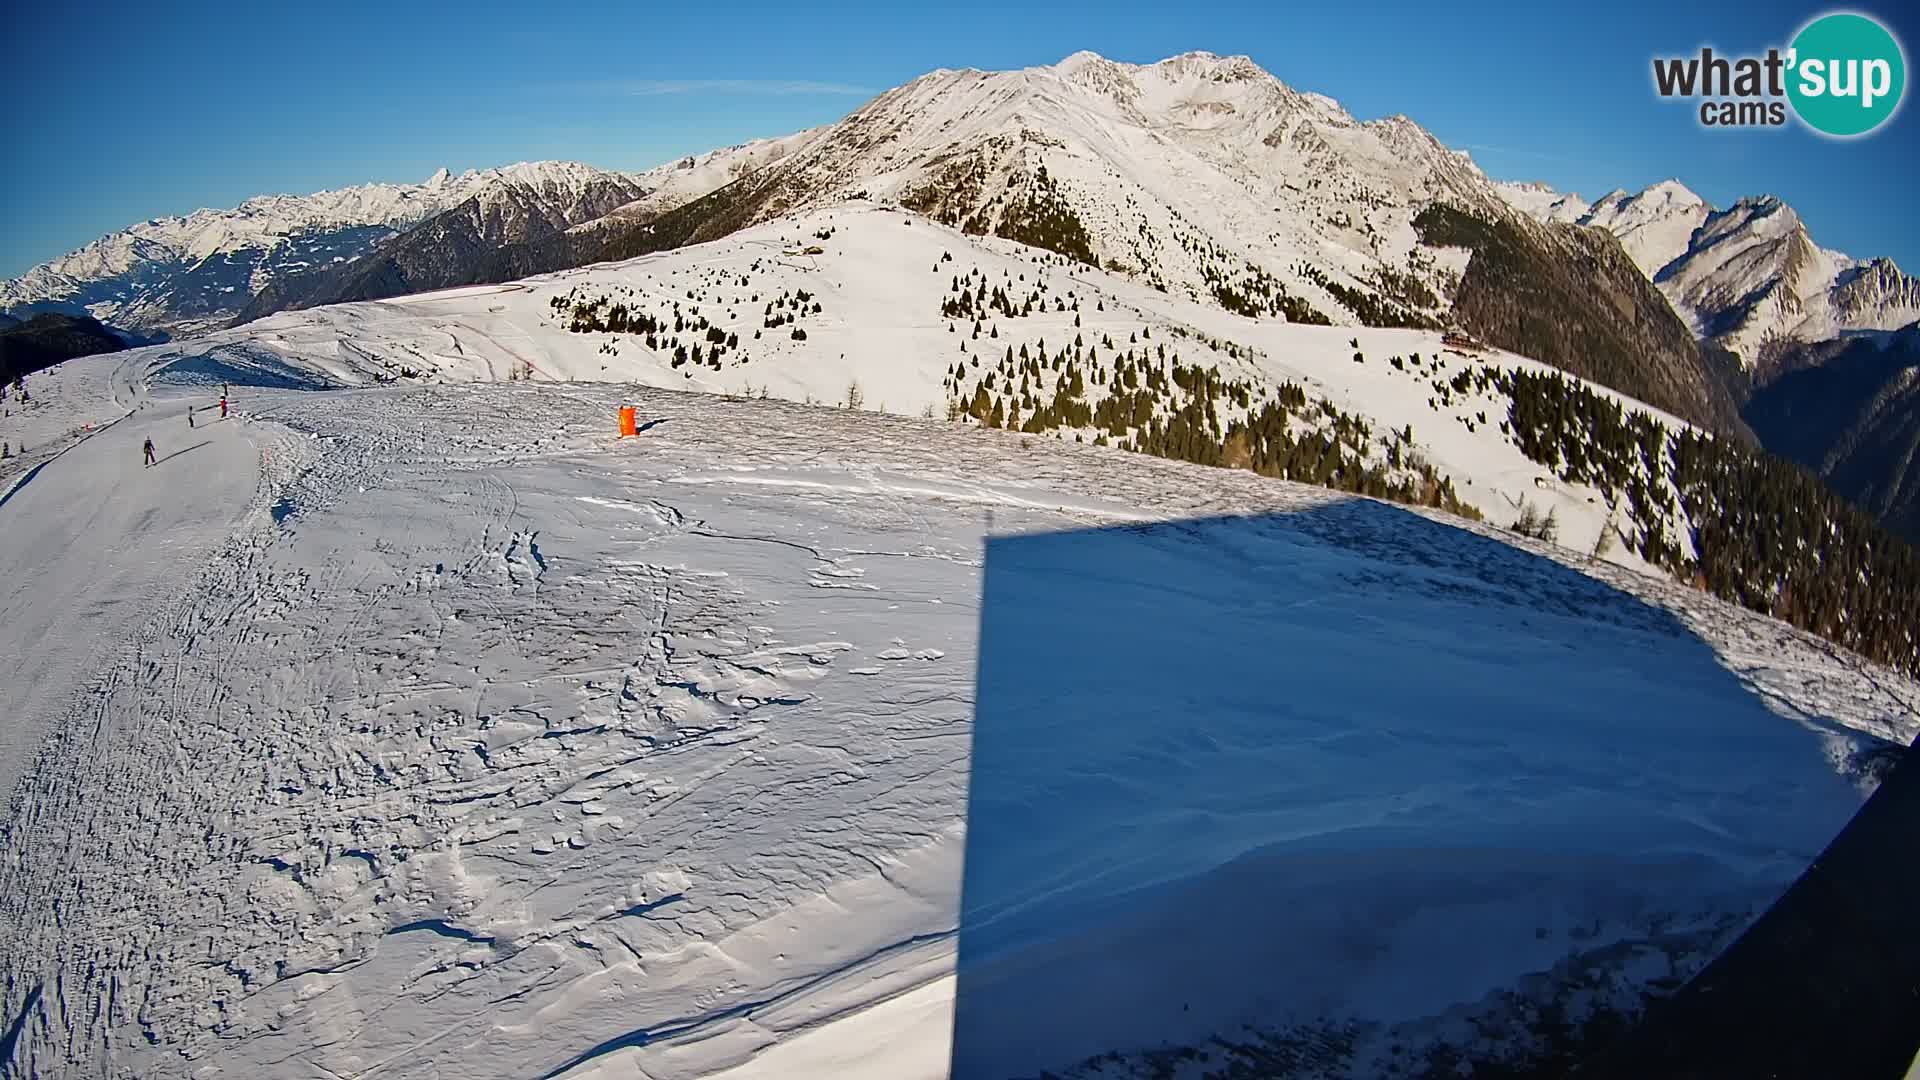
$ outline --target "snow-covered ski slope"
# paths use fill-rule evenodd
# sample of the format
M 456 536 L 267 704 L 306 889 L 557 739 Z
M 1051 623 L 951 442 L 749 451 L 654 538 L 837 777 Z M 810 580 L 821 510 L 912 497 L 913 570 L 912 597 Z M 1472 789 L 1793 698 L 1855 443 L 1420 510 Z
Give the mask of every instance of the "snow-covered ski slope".
M 1494 350 L 1472 356 L 1445 349 L 1439 332 L 1298 325 L 1241 316 L 998 238 L 968 236 L 911 213 L 856 202 L 758 226 L 729 238 L 621 263 L 593 266 L 518 282 L 275 315 L 247 326 L 151 351 L 156 356 L 270 357 L 345 386 L 411 376 L 435 380 L 613 381 L 840 404 L 856 384 L 868 410 L 945 417 L 949 398 L 967 399 L 1006 357 L 1086 349 L 1081 366 L 1108 371 L 1127 353 L 1170 371 L 1174 362 L 1213 368 L 1251 388 L 1255 407 L 1285 381 L 1370 422 L 1377 453 L 1395 432 L 1411 431 L 1410 449 L 1451 477 L 1461 498 L 1496 523 L 1512 523 L 1523 500 L 1559 516 L 1561 543 L 1590 552 L 1610 514 L 1604 492 L 1556 481 L 1501 432 L 1508 402 L 1496 393 L 1438 391 L 1462 373 L 1488 367 L 1549 371 L 1536 361 Z M 603 300 L 602 317 L 616 304 L 665 324 L 650 349 L 646 333 L 570 332 L 574 305 Z M 1003 290 L 1024 313 L 1011 318 L 987 310 L 978 318 L 942 314 L 958 280 L 965 290 Z M 696 319 L 735 339 L 715 366 L 705 361 L 713 345 Z M 1044 400 L 1062 370 L 1050 367 L 1029 389 Z M 702 358 L 675 365 L 674 343 L 700 346 Z M 1607 558 L 1638 567 L 1639 556 L 1616 543 Z M 1090 378 L 1087 398 L 1094 402 L 1110 392 Z M 1010 381 L 997 375 L 990 388 L 1007 398 Z M 1676 432 L 1682 422 L 1648 409 Z M 1635 410 L 1648 407 L 1606 391 Z M 1222 417 L 1237 415 L 1223 397 Z
M 1217 1032 L 1363 1024 L 1344 1051 L 1365 1076 L 1493 1011 L 1538 998 L 1633 1000 L 1651 981 L 1686 974 L 1798 873 L 1862 801 L 1857 751 L 1876 736 L 1911 738 L 1920 688 L 1787 627 L 1652 577 L 1439 515 L 1103 447 L 868 412 L 581 382 L 292 389 L 362 379 L 412 350 L 465 378 L 517 357 L 559 376 L 596 372 L 595 353 L 532 317 L 558 283 L 308 314 L 200 346 L 86 358 L 35 377 L 37 408 L 132 416 L 50 458 L 0 509 L 0 653 L 34 664 L 26 714 L 5 716 L 12 792 L 0 852 L 0 1072 L 10 1076 L 271 1077 L 890 1077 L 1023 1074 Z M 795 394 L 857 376 L 895 408 L 916 409 L 918 313 L 874 319 L 872 346 L 825 285 L 813 355 L 789 349 L 697 382 L 622 345 L 621 376 L 700 388 L 731 378 Z M 184 422 L 226 379 L 239 414 L 207 433 Z M 620 403 L 639 406 L 641 435 L 612 437 Z M 142 470 L 136 448 L 147 432 L 170 459 Z M 575 275 L 661 273 L 661 261 Z

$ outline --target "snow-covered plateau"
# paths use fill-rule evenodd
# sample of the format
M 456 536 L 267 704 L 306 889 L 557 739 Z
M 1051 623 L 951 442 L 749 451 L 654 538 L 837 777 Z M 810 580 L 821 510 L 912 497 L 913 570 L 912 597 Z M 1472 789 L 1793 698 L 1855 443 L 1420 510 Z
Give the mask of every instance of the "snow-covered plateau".
M 77 360 L 29 378 L 33 402 L 0 418 L 0 436 L 26 451 L 0 469 L 0 705 L 0 1076 L 864 1078 L 1091 1075 L 1088 1059 L 1190 1048 L 1154 1075 L 1199 1076 L 1286 1042 L 1299 1075 L 1413 1076 L 1436 1046 L 1494 1059 L 1544 1037 L 1527 1019 L 1629 1009 L 1693 972 L 1795 879 L 1866 797 L 1875 749 L 1915 736 L 1920 686 L 1803 633 L 1589 550 L 1605 514 L 1590 491 L 1547 483 L 1465 394 L 1439 405 L 1431 380 L 1524 357 L 1447 353 L 1437 334 L 1258 322 L 897 211 L 843 205 L 667 254 L 515 283 L 286 314 L 204 338 Z M 1089 376 L 1162 345 L 1268 396 L 1285 382 L 1394 431 L 1495 522 L 1524 494 L 1562 509 L 1565 548 L 1450 515 L 1088 443 L 1091 427 L 1025 434 L 944 419 L 1004 354 L 1070 355 Z M 947 317 L 957 286 L 1041 299 L 1017 316 Z M 618 304 L 660 322 L 654 332 L 572 329 Z M 637 408 L 638 435 L 615 436 L 620 405 Z M 677 364 L 668 336 L 709 349 Z

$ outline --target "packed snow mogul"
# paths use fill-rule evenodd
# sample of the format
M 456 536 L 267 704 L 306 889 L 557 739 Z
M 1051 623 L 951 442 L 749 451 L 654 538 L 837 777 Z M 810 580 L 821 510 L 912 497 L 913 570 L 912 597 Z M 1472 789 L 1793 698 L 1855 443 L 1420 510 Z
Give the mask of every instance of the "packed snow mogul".
M 150 437 L 145 440 L 143 449 L 145 466 L 150 467 L 156 464 L 156 454 L 154 445 Z

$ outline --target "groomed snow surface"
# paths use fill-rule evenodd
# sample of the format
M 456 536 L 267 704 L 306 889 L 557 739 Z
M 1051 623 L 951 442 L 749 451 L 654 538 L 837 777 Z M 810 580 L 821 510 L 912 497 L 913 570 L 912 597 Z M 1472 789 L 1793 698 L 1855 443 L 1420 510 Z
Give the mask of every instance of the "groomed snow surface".
M 0 1071 L 8 1076 L 273 1077 L 923 1077 L 1064 1074 L 1091 1055 L 1299 1030 L 1358 1030 L 1315 1065 L 1373 1075 L 1517 994 L 1633 995 L 1695 969 L 1798 874 L 1864 798 L 1856 754 L 1879 737 L 1910 739 L 1920 688 L 1784 626 L 1655 578 L 1433 514 L 1104 448 L 842 409 L 601 384 L 483 384 L 322 390 L 288 344 L 227 359 L 175 349 L 82 359 L 32 379 L 43 408 L 122 420 L 58 450 L 0 506 L 0 654 L 19 659 L 4 694 L 6 827 L 0 834 Z M 189 431 L 183 410 L 232 380 L 238 414 Z M 640 436 L 612 437 L 619 403 L 639 405 Z M 137 447 L 151 435 L 164 460 L 144 470 Z

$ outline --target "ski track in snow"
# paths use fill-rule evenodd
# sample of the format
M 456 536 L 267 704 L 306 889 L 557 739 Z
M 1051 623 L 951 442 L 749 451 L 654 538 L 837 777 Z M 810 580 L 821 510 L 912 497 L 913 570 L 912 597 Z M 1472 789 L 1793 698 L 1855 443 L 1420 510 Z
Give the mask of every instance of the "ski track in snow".
M 340 391 L 249 390 L 206 448 L 141 474 L 137 440 L 156 423 L 187 435 L 165 390 L 127 424 L 72 448 L 0 509 L 5 651 L 47 666 L 22 682 L 42 727 L 7 716 L 6 768 L 20 773 L 0 848 L 0 1030 L 19 1031 L 5 1075 L 229 1076 L 649 1075 L 936 1075 L 944 1072 L 974 703 L 985 537 L 1215 515 L 1300 512 L 1340 504 L 1335 493 L 1098 448 L 840 410 L 619 387 L 494 385 Z M 1784 721 L 1767 739 L 1804 738 L 1809 765 L 1782 788 L 1812 815 L 1784 852 L 1734 837 L 1713 857 L 1759 864 L 1754 881 L 1778 891 L 1859 799 L 1833 771 L 1859 733 L 1910 739 L 1917 687 L 1789 628 L 1658 579 L 1475 527 L 1672 614 Z M 1659 650 L 1662 632 L 1607 589 L 1535 596 L 1527 555 L 1467 566 L 1390 528 L 1335 531 L 1298 525 L 1279 546 L 1224 548 L 1155 532 L 1151 540 L 1200 577 L 1166 583 L 1168 611 L 1206 612 L 1243 568 L 1286 551 L 1357 597 L 1399 597 L 1413 612 L 1471 601 L 1514 634 L 1601 638 Z M 610 438 L 614 405 L 637 399 L 648 433 L 622 443 Z M 48 393 L 121 362 L 102 359 L 47 374 Z M 1311 629 L 1334 594 L 1285 599 Z M 1745 819 L 1736 796 L 1702 815 Z M 92 559 L 111 570 L 92 577 L 62 561 Z

